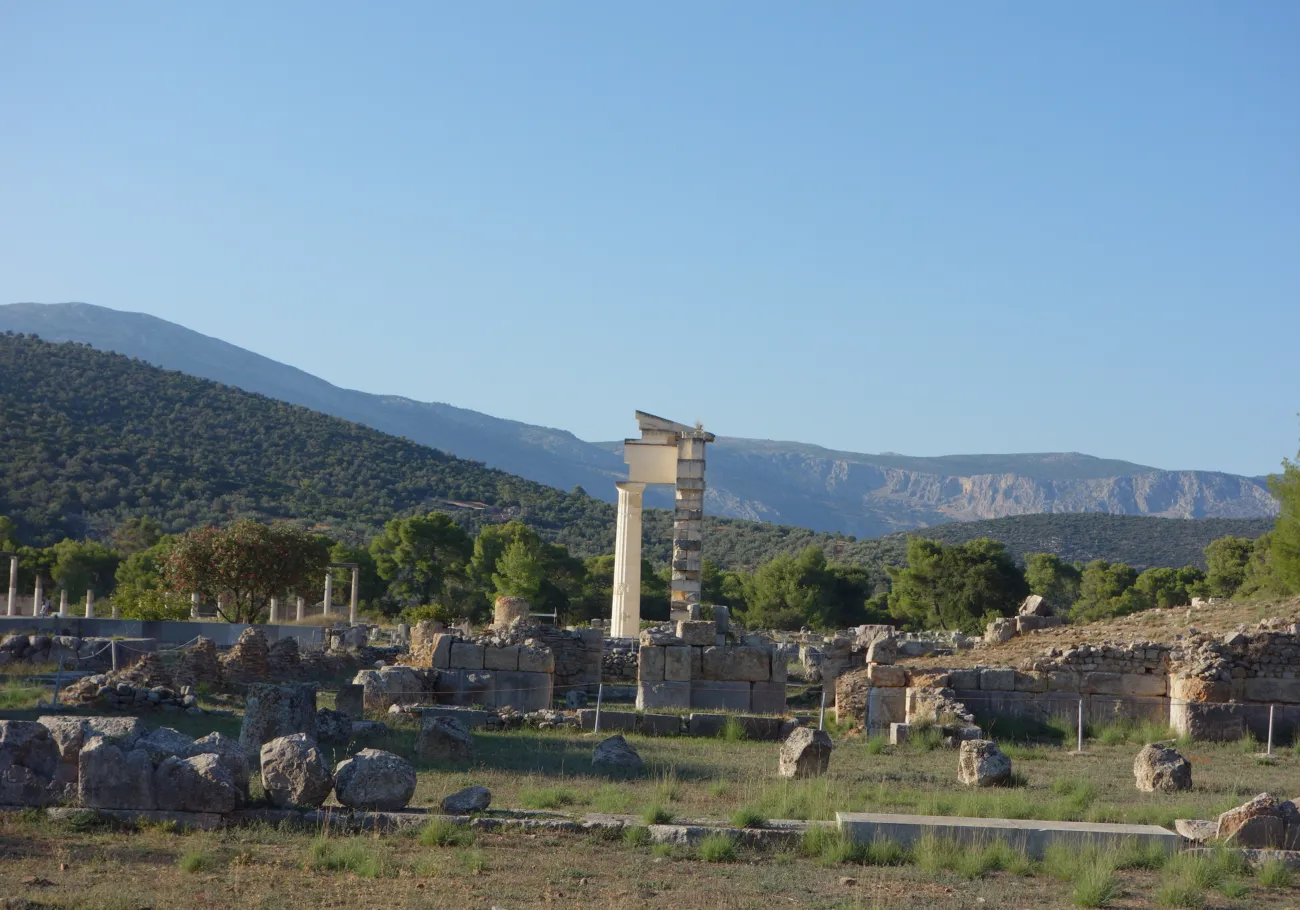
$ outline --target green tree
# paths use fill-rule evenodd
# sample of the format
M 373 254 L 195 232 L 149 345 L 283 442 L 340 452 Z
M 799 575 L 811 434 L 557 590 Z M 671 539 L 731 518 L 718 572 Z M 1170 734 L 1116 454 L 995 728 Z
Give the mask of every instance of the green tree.
M 1206 595 L 1216 597 L 1232 597 L 1243 584 L 1255 544 L 1253 540 L 1229 535 L 1216 539 L 1204 548 L 1204 553 L 1208 569 L 1202 589 Z
M 935 541 L 913 537 L 908 541 L 908 567 L 888 569 L 893 583 L 888 599 L 890 614 L 910 629 L 944 629 L 978 633 L 992 617 L 1012 615 L 1029 591 L 1024 575 L 1002 544 L 984 538 L 953 546 L 946 546 Z
M 496 594 L 500 596 L 523 597 L 536 607 L 543 579 L 541 564 L 534 549 L 521 539 L 515 539 L 496 562 L 496 571 L 491 575 Z
M 1077 565 L 1066 562 L 1056 555 L 1047 553 L 1034 553 L 1026 557 L 1025 577 L 1031 593 L 1042 596 L 1054 612 L 1063 613 L 1068 610 L 1079 594 L 1082 572 Z
M 124 522 L 114 532 L 112 538 L 114 548 L 125 556 L 154 547 L 164 537 L 159 523 L 148 517 L 131 517 Z
M 111 598 L 121 618 L 143 620 L 185 620 L 190 615 L 190 595 L 185 593 L 168 591 L 163 576 L 163 563 L 169 542 L 164 539 L 147 548 L 133 552 L 122 561 L 115 573 L 116 586 Z
M 1300 592 L 1300 462 L 1284 460 L 1282 474 L 1271 478 L 1270 486 L 1280 505 L 1271 540 L 1272 562 L 1278 585 L 1289 593 Z
M 1194 567 L 1186 567 L 1179 569 L 1161 567 L 1149 569 L 1140 574 L 1135 581 L 1134 588 L 1148 599 L 1150 604 L 1164 608 L 1175 606 L 1184 606 L 1190 604 L 1193 590 L 1206 578 L 1205 573 Z
M 1090 562 L 1083 569 L 1079 596 L 1071 610 L 1071 617 L 1078 621 L 1090 621 L 1132 613 L 1152 605 L 1140 591 L 1131 596 L 1126 593 L 1135 586 L 1138 574 L 1131 566 L 1098 559 Z
M 820 547 L 808 546 L 796 556 L 781 554 L 759 566 L 749 580 L 746 590 L 744 620 L 751 627 L 779 629 L 798 629 L 805 625 L 825 626 L 831 581 L 824 552 Z
M 227 622 L 254 623 L 261 619 L 272 597 L 285 597 L 291 592 L 305 589 L 324 573 L 329 557 L 324 539 L 283 523 L 270 526 L 246 519 L 224 527 L 205 526 L 169 540 L 162 556 L 164 584 L 167 590 L 181 594 L 196 592 L 209 600 L 219 600 L 218 612 Z
M 1294 591 L 1277 573 L 1274 544 L 1276 532 L 1268 532 L 1255 540 L 1249 561 L 1246 566 L 1242 582 L 1234 596 L 1240 599 L 1280 599 L 1288 596 Z
M 121 560 L 120 554 L 106 545 L 96 541 L 79 541 L 66 539 L 50 547 L 53 557 L 51 570 L 54 581 L 61 587 L 67 590 L 71 601 L 83 599 L 88 589 L 93 589 L 97 597 L 108 595 L 114 588 L 116 570 Z
M 19 545 L 16 523 L 8 517 L 4 515 L 0 515 L 0 550 L 9 551 L 11 552 L 16 551 Z M 8 570 L 6 566 L 4 570 L 7 574 Z
M 329 563 L 355 563 L 358 567 L 358 599 L 362 605 L 377 606 L 386 595 L 388 587 L 385 581 L 380 577 L 374 557 L 368 548 L 351 546 L 342 542 L 330 542 L 329 547 Z M 347 568 L 333 568 L 331 572 L 333 579 L 333 589 L 338 592 L 347 592 L 344 596 L 350 599 L 351 577 L 351 570 Z
M 385 524 L 384 532 L 372 541 L 369 548 L 379 577 L 387 582 L 389 594 L 397 603 L 407 606 L 433 603 L 442 594 L 448 577 L 462 572 L 472 550 L 471 538 L 446 513 L 431 512 L 426 515 L 392 520 Z

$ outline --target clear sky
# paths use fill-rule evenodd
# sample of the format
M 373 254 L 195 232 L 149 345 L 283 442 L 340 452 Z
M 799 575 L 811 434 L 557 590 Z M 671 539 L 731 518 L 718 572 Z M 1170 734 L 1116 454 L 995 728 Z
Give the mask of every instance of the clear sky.
M 1300 2 L 1126 2 L 456 2 L 0 2 L 0 302 L 76 300 L 155 314 L 358 389 L 438 400 L 604 440 L 633 434 L 636 407 L 726 434 L 799 440 L 847 450 L 917 454 L 1073 450 L 1170 467 L 1268 473 L 1300 443 Z

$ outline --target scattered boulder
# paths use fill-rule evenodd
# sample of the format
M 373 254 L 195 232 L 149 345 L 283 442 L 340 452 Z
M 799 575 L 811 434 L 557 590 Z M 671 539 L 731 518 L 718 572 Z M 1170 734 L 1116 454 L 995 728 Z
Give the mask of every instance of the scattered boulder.
M 317 739 L 322 742 L 337 743 L 347 742 L 351 738 L 353 721 L 349 715 L 341 711 L 322 708 L 317 711 L 316 718 Z
M 316 688 L 309 684 L 277 685 L 258 683 L 249 686 L 240 738 L 240 742 L 246 756 L 258 756 L 262 745 L 279 737 L 302 733 L 312 740 L 316 740 Z
M 830 737 L 825 731 L 801 726 L 792 730 L 780 748 L 778 764 L 778 776 L 787 779 L 799 779 L 819 776 L 826 773 L 834 746 Z
M 159 727 L 137 741 L 136 747 L 145 751 L 155 765 L 160 763 L 168 757 L 173 756 L 187 756 L 195 741 L 194 739 L 172 728 Z
M 421 717 L 421 726 L 416 739 L 415 754 L 422 761 L 465 762 L 471 759 L 474 753 L 474 745 L 472 735 L 462 722 L 457 718 L 424 713 Z
M 895 663 L 898 653 L 897 642 L 893 635 L 882 635 L 872 640 L 867 649 L 866 659 L 868 663 L 891 665 Z
M 1020 607 L 1018 613 L 1019 616 L 1029 616 L 1046 617 L 1052 615 L 1050 606 L 1041 595 L 1031 595 L 1025 598 Z
M 1146 745 L 1136 756 L 1133 767 L 1137 790 L 1144 792 L 1174 792 L 1192 789 L 1191 763 L 1172 748 L 1158 743 Z
M 430 689 L 426 675 L 412 668 L 404 666 L 386 666 L 379 669 L 359 671 L 353 680 L 353 684 L 363 686 L 363 708 L 372 711 L 383 711 L 393 704 L 407 704 L 420 701 Z
M 1190 819 L 1175 819 L 1174 824 L 1175 831 L 1186 840 L 1194 844 L 1204 844 L 1214 839 L 1217 835 L 1217 821 Z
M 48 728 L 38 722 L 26 721 L 0 721 L 0 805 L 46 805 L 58 799 L 53 783 L 60 764 L 60 751 Z
M 349 683 L 341 685 L 335 699 L 335 710 L 344 714 L 355 720 L 364 720 L 364 686 Z
M 600 742 L 593 750 L 592 765 L 601 769 L 633 772 L 643 770 L 644 763 L 641 757 L 622 735 L 614 735 Z
M 106 738 L 97 736 L 90 739 L 79 748 L 79 773 L 77 787 L 78 802 L 88 808 L 153 810 L 156 806 L 156 788 L 154 778 L 154 766 L 147 751 L 143 748 L 125 749 Z
M 960 744 L 958 775 L 960 782 L 969 786 L 987 787 L 1005 785 L 1011 780 L 1012 764 L 1010 758 L 1003 753 L 994 741 L 986 740 L 967 740 Z
M 154 772 L 153 781 L 157 808 L 166 811 L 182 811 L 224 814 L 234 811 L 241 804 L 243 796 L 228 765 L 219 754 L 205 753 L 186 758 L 172 756 L 165 759 Z
M 260 753 L 262 784 L 269 798 L 275 805 L 282 807 L 320 807 L 333 788 L 333 779 L 329 766 L 319 748 L 303 734 L 294 734 L 270 741 L 262 746 Z
M 395 811 L 406 807 L 416 788 L 416 773 L 414 767 L 403 758 L 383 750 L 365 749 L 341 763 L 335 769 L 334 782 L 335 792 L 339 803 L 349 808 L 373 810 Z
M 215 732 L 194 741 L 184 757 L 192 757 L 205 754 L 215 754 L 230 774 L 242 796 L 247 796 L 250 772 L 247 754 L 239 742 L 230 737 Z
M 492 796 L 487 788 L 480 786 L 472 786 L 444 797 L 441 804 L 443 812 L 454 815 L 463 815 L 487 810 L 490 805 Z
M 1295 813 L 1295 805 L 1281 800 L 1267 793 L 1261 793 L 1242 805 L 1221 814 L 1218 820 L 1217 837 L 1229 846 L 1262 849 L 1281 849 L 1286 841 L 1287 816 Z

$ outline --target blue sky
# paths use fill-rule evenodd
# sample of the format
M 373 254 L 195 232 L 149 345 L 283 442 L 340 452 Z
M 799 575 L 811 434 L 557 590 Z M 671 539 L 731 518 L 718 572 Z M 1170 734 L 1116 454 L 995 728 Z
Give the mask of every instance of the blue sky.
M 77 300 L 156 314 L 359 389 L 437 400 L 602 439 L 631 435 L 636 407 L 733 435 L 794 439 L 855 451 L 919 454 L 1075 450 L 1166 467 L 1267 473 L 1300 447 L 1300 117 L 1300 5 L 1290 2 L 840 3 L 164 3 L 0 3 L 0 302 Z

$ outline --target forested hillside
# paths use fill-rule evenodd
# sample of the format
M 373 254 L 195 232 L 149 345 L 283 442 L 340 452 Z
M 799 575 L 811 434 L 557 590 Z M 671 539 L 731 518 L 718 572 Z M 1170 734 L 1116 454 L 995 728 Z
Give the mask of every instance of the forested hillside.
M 578 490 L 567 493 L 317 412 L 74 343 L 54 344 L 11 333 L 0 339 L 0 512 L 16 520 L 22 541 L 43 546 L 66 537 L 103 538 L 130 517 L 152 517 L 168 532 L 245 517 L 291 520 L 358 544 L 372 538 L 390 518 L 446 507 L 469 529 L 515 517 L 582 557 L 613 552 L 614 509 Z M 1252 538 L 1271 526 L 1267 519 L 1194 521 L 1094 514 L 1055 514 L 940 525 L 916 533 L 951 543 L 987 536 L 1005 543 L 1013 553 L 1047 552 L 1082 561 L 1098 557 L 1139 566 L 1202 564 L 1201 550 L 1211 539 L 1228 534 Z M 722 567 L 753 567 L 780 553 L 796 553 L 809 545 L 821 546 L 830 560 L 878 567 L 905 562 L 905 535 L 862 540 L 799 528 L 715 517 L 706 525 L 705 556 Z M 671 530 L 669 514 L 649 509 L 645 516 L 645 555 L 660 566 L 668 560 Z M 488 509 L 456 509 L 447 500 L 485 503 Z

